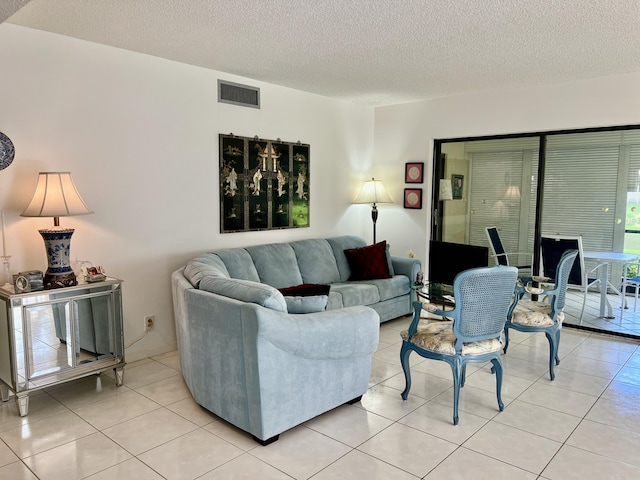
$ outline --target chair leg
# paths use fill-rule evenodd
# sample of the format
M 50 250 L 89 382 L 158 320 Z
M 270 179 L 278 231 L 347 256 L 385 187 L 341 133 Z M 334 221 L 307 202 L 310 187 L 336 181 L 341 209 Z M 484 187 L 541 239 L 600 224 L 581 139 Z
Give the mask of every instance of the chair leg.
M 496 388 L 497 400 L 499 408 L 499 412 L 504 410 L 504 405 L 501 396 L 501 392 L 503 372 L 501 362 L 498 357 L 491 360 L 493 366 L 492 371 L 494 371 L 496 376 Z
M 559 328 L 555 333 L 556 340 L 555 343 L 555 365 L 559 365 L 560 361 L 559 356 L 559 351 L 560 337 L 561 331 Z
M 504 331 L 504 338 L 505 344 L 503 348 L 503 353 L 506 354 L 507 352 L 508 347 L 509 343 L 509 328 L 505 326 Z
M 409 357 L 412 351 L 411 347 L 407 342 L 403 341 L 400 354 L 400 358 L 405 378 L 405 388 L 401 395 L 402 399 L 406 401 L 411 387 L 411 378 L 409 361 Z
M 459 397 L 460 393 L 461 381 L 462 367 L 460 358 L 458 357 L 452 365 L 454 393 L 453 416 L 453 424 L 458 425 L 459 420 L 458 413 Z
M 588 289 L 589 287 L 587 286 L 584 291 L 583 303 L 580 317 L 579 324 L 580 325 L 582 325 L 583 319 L 584 314 L 587 300 Z
M 464 387 L 465 382 L 466 378 L 466 364 L 463 364 L 461 368 L 460 387 Z
M 556 340 L 556 336 L 555 332 L 550 333 L 548 332 L 544 332 L 549 342 L 550 348 L 549 368 L 550 378 L 552 382 L 555 379 L 554 366 L 557 354 Z

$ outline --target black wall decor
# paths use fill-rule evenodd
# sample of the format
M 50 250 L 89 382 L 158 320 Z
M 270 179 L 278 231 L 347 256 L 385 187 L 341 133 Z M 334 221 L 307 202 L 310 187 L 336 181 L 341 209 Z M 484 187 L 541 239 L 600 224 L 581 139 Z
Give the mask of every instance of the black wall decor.
M 309 160 L 310 146 L 306 144 L 263 139 L 219 134 L 221 233 L 289 228 L 309 227 Z

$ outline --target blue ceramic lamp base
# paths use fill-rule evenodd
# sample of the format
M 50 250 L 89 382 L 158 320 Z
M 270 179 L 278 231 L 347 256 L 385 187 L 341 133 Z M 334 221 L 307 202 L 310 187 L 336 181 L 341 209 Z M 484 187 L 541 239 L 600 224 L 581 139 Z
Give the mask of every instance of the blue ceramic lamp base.
M 38 231 L 44 239 L 48 263 L 48 267 L 44 277 L 44 289 L 51 289 L 67 287 L 77 285 L 77 280 L 69 261 L 70 245 L 71 236 L 73 235 L 75 229 L 43 229 Z

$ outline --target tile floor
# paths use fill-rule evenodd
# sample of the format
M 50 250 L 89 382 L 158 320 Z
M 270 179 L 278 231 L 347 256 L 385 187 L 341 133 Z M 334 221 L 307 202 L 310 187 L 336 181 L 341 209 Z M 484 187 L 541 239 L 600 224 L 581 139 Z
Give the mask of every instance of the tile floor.
M 549 381 L 546 360 L 549 349 L 544 335 L 513 332 L 509 353 L 503 357 L 505 372 L 503 395 L 505 410 L 498 414 L 493 379 L 488 366 L 468 367 L 467 382 L 461 393 L 460 425 L 452 426 L 451 372 L 446 364 L 412 356 L 413 387 L 407 402 L 400 400 L 404 380 L 399 363 L 400 331 L 408 325 L 410 317 L 382 324 L 379 347 L 374 358 L 369 390 L 359 404 L 342 406 L 282 434 L 279 441 L 265 448 L 194 403 L 182 379 L 176 351 L 129 364 L 125 370 L 125 385 L 117 388 L 109 375 L 94 376 L 40 391 L 31 396 L 28 417 L 19 418 L 13 400 L 0 406 L 0 478 L 15 479 L 247 479 L 380 479 L 389 480 L 474 478 L 479 479 L 640 479 L 640 403 L 640 352 L 638 342 L 567 328 L 563 329 L 560 353 L 562 360 L 553 383 Z

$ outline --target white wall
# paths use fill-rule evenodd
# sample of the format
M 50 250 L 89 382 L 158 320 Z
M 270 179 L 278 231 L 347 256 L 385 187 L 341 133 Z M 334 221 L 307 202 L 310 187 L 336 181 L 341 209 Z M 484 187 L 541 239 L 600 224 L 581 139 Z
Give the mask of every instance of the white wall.
M 640 73 L 635 73 L 543 86 L 510 89 L 450 97 L 415 103 L 377 108 L 375 113 L 374 150 L 374 165 L 394 179 L 402 179 L 405 161 L 425 160 L 427 173 L 423 187 L 426 201 L 422 210 L 403 210 L 401 205 L 396 205 L 397 215 L 379 221 L 379 229 L 384 228 L 387 239 L 397 251 L 413 250 L 424 262 L 430 230 L 431 189 L 433 166 L 433 140 L 477 136 L 623 125 L 640 124 Z M 397 180 L 394 185 L 398 191 L 404 187 Z
M 105 267 L 108 274 L 124 280 L 125 342 L 130 342 L 143 333 L 143 316 L 156 314 L 156 330 L 126 351 L 128 361 L 176 348 L 169 274 L 197 254 L 219 248 L 345 234 L 359 234 L 369 238 L 371 222 L 367 205 L 350 205 L 361 182 L 372 174 L 373 109 L 209 70 L 9 24 L 0 24 L 0 130 L 11 138 L 17 151 L 13 164 L 0 172 L 0 208 L 5 211 L 7 247 L 13 273 L 29 269 L 46 270 L 46 259 L 42 239 L 36 229 L 51 226 L 53 220 L 19 217 L 31 197 L 39 171 L 71 171 L 81 195 L 95 213 L 89 216 L 61 218 L 61 225 L 76 228 L 71 247 L 71 259 L 89 260 Z M 241 135 L 310 143 L 310 228 L 220 235 L 219 231 L 218 133 Z M 217 103 L 217 78 L 261 87 L 261 110 Z

